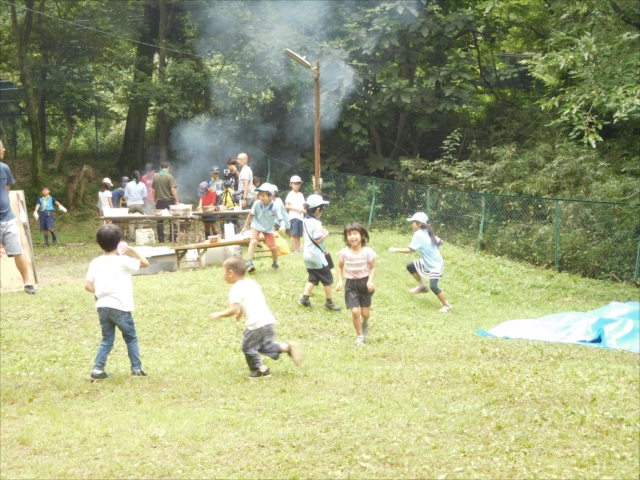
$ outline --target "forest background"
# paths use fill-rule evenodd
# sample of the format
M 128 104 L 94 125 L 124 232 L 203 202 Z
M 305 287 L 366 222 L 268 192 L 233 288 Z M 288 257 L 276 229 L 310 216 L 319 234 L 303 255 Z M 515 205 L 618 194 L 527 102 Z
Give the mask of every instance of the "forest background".
M 79 186 L 80 169 L 86 164 L 116 178 L 142 168 L 145 163 L 168 160 L 206 178 L 209 168 L 250 147 L 296 166 L 309 167 L 313 161 L 313 80 L 310 73 L 283 53 L 287 47 L 322 65 L 322 169 L 481 192 L 639 203 L 640 153 L 640 6 L 635 0 L 383 1 L 168 1 L 0 0 L 0 54 L 1 132 L 9 158 L 20 159 L 30 174 L 32 189 L 26 193 L 35 198 L 42 183 L 55 183 L 57 195 Z M 76 207 L 95 202 L 69 191 Z

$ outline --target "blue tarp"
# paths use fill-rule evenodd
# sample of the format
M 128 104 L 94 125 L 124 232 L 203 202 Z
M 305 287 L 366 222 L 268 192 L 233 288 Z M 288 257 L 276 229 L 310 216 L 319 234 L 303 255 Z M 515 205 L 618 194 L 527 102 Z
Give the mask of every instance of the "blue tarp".
M 621 303 L 613 302 L 608 305 L 585 313 L 581 312 L 567 312 L 549 315 L 543 317 L 539 319 L 528 319 L 507 321 L 487 331 L 477 329 L 477 333 L 484 336 L 499 337 L 510 339 L 523 339 L 565 343 L 578 343 L 607 348 L 626 350 L 636 353 L 640 353 L 640 302 Z

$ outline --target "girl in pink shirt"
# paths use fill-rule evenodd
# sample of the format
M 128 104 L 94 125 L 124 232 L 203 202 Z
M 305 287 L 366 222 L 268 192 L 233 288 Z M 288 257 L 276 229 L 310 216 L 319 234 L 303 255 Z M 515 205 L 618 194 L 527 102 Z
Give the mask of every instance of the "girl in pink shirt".
M 375 259 L 377 255 L 370 247 L 365 246 L 369 239 L 369 235 L 366 229 L 359 223 L 349 223 L 344 227 L 343 238 L 347 247 L 338 252 L 338 281 L 336 287 L 336 293 L 342 289 L 343 270 L 346 270 L 345 300 L 347 308 L 351 309 L 353 324 L 357 334 L 356 345 L 363 345 L 369 330 L 369 323 L 371 300 L 375 289 L 374 280 L 376 272 Z

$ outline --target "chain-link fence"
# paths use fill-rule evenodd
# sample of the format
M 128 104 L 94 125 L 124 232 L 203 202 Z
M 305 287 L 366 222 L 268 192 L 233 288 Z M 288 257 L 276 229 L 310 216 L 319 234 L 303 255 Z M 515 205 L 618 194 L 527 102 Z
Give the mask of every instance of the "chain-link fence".
M 415 183 L 386 180 L 370 177 L 323 171 L 322 195 L 332 203 L 322 217 L 328 225 L 342 225 L 356 220 L 370 228 L 411 230 L 406 219 L 418 210 L 428 214 L 438 236 L 454 244 L 468 247 L 521 261 L 596 278 L 610 278 L 624 281 L 637 280 L 640 267 L 640 220 L 637 210 L 627 204 L 487 194 L 434 187 Z M 256 175 L 279 186 L 282 198 L 289 189 L 289 178 L 295 174 L 302 178 L 305 197 L 313 192 L 312 181 L 313 171 L 282 162 L 255 149 L 250 149 L 252 169 Z

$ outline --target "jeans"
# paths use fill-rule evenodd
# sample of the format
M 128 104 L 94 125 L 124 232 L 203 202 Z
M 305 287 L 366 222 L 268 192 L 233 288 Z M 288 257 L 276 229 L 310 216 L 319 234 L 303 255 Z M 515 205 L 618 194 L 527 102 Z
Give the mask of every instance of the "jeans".
M 260 353 L 269 357 L 278 360 L 280 353 L 280 347 L 279 343 L 275 342 L 275 324 L 269 324 L 254 330 L 245 330 L 243 334 L 242 350 L 251 372 L 263 365 Z
M 112 349 L 114 344 L 116 326 L 120 330 L 127 346 L 128 354 L 131 364 L 131 370 L 137 370 L 141 369 L 141 362 L 135 326 L 131 313 L 108 307 L 98 307 L 98 314 L 103 338 L 98 350 L 94 366 L 95 369 L 104 370 L 108 356 Z
M 157 222 L 158 241 L 161 243 L 165 241 L 164 226 L 164 219 Z M 156 203 L 156 208 L 161 210 L 170 207 L 171 205 L 175 205 L 175 200 L 171 199 L 172 200 L 158 200 Z M 177 238 L 177 232 L 173 232 L 173 225 L 170 220 L 170 241 L 175 242 Z

